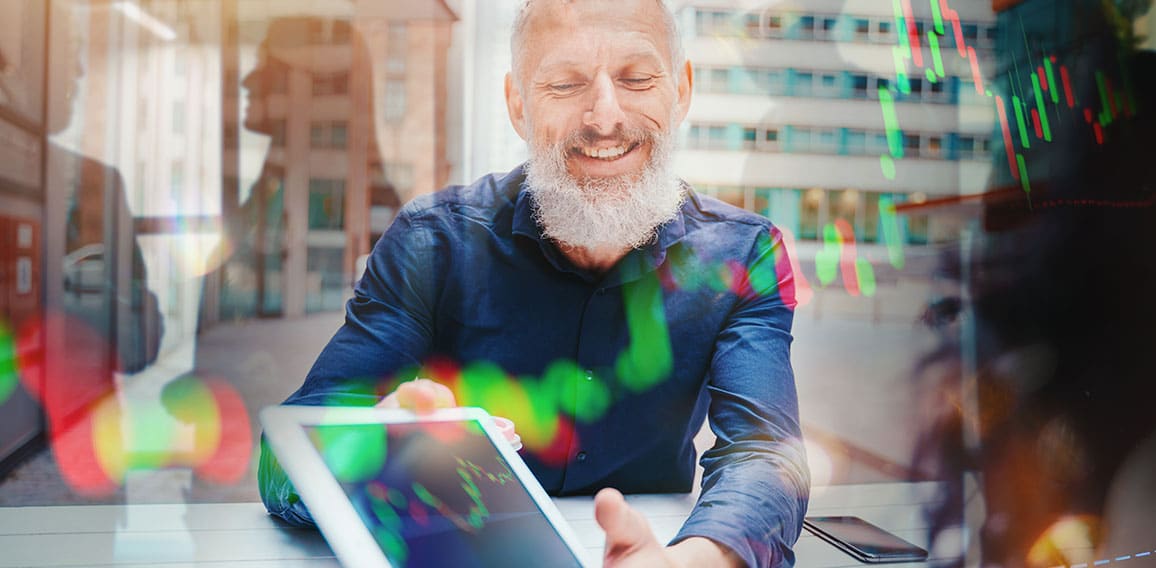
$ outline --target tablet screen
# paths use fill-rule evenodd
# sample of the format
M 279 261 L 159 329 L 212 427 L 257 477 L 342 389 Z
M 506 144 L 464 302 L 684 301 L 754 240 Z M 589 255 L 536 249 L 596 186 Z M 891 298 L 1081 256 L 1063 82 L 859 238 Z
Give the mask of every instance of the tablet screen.
M 308 435 L 390 562 L 396 566 L 517 566 L 524 565 L 569 567 L 581 565 L 475 420 L 466 421 L 389 424 L 320 425 L 305 426 Z

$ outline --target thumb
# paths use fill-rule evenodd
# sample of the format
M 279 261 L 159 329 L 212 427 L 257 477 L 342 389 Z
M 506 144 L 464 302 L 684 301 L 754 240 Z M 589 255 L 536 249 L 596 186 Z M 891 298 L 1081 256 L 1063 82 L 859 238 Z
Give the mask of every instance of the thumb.
M 594 503 L 596 520 L 606 534 L 604 559 L 606 563 L 631 555 L 640 550 L 651 547 L 660 547 L 644 517 L 628 505 L 619 491 L 611 488 L 604 488 L 596 495 Z

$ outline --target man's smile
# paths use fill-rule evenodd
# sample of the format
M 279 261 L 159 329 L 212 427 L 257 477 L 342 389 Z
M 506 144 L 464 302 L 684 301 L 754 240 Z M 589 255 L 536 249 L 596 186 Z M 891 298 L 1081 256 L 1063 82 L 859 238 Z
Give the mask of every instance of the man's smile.
M 605 161 L 613 161 L 632 151 L 638 147 L 640 143 L 625 143 L 614 146 L 606 147 L 594 147 L 580 146 L 573 150 L 589 158 L 599 159 Z

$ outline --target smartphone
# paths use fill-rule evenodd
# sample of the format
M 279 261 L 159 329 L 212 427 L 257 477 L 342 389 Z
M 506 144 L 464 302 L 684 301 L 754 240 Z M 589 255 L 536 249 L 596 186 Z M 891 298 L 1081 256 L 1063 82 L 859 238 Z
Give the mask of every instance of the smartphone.
M 803 525 L 816 536 L 828 542 L 862 562 L 869 563 L 883 563 L 921 561 L 926 560 L 928 555 L 927 551 L 857 517 L 851 516 L 832 516 L 828 517 L 806 517 Z

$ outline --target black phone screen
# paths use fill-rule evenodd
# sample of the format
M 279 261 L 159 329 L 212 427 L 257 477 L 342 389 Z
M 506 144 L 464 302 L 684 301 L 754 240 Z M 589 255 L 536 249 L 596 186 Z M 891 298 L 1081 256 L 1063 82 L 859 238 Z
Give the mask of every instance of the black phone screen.
M 805 527 L 817 536 L 845 551 L 860 560 L 867 562 L 891 562 L 923 560 L 927 558 L 927 551 L 857 517 L 849 516 L 834 516 L 830 517 L 807 517 L 804 522 Z

